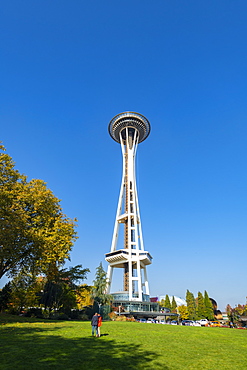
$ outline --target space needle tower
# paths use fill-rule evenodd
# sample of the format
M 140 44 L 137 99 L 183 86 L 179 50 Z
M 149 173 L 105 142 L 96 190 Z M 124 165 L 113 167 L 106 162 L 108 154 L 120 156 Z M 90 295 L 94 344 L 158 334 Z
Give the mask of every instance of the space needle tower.
M 111 120 L 108 127 L 110 136 L 121 145 L 123 164 L 122 179 L 119 198 L 116 215 L 110 253 L 107 253 L 105 258 L 108 263 L 107 277 L 108 279 L 108 294 L 110 292 L 114 268 L 123 269 L 123 291 L 114 294 L 119 301 L 140 302 L 150 301 L 149 294 L 149 288 L 146 269 L 147 265 L 152 264 L 152 258 L 148 251 L 145 251 L 144 247 L 138 199 L 136 183 L 135 168 L 135 158 L 138 144 L 144 141 L 148 136 L 150 132 L 150 123 L 143 115 L 133 112 L 125 112 L 117 115 Z

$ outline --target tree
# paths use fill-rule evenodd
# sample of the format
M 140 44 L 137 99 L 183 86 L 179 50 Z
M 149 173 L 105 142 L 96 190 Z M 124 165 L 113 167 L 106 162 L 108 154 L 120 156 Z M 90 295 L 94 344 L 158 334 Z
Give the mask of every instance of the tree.
M 171 306 L 171 312 L 176 313 L 177 311 L 177 304 L 173 295 Z
M 228 304 L 226 308 L 226 311 L 228 316 L 229 322 L 233 324 L 233 326 L 235 326 L 237 322 L 238 322 L 240 317 L 239 312 L 235 311 L 237 310 L 233 308 Z M 230 327 L 232 327 L 231 325 L 230 323 Z
M 112 299 L 112 296 L 108 294 L 105 294 L 106 289 L 108 284 L 107 277 L 106 278 L 107 275 L 103 268 L 102 263 L 102 261 L 99 266 L 96 268 L 96 272 L 95 279 L 93 282 L 92 295 L 93 300 L 98 303 L 100 309 L 101 304 L 102 305 L 106 305 L 110 303 Z
M 193 293 L 192 293 L 188 290 L 187 289 L 186 295 L 186 299 L 188 314 L 190 320 L 195 320 L 196 318 L 196 304 L 195 299 Z
M 80 310 L 86 307 L 87 306 L 91 306 L 93 305 L 92 292 L 93 287 L 89 285 L 85 284 L 79 286 L 79 290 L 76 292 L 76 296 L 77 308 Z
M 161 300 L 159 303 L 160 308 L 165 307 L 165 301 L 166 300 L 162 299 Z
M 200 319 L 205 318 L 206 316 L 204 298 L 201 292 L 198 292 L 197 303 L 197 318 Z
M 245 314 L 246 310 L 246 305 L 243 305 L 239 304 L 234 308 L 234 312 L 235 311 L 237 315 L 241 316 Z
M 166 308 L 171 310 L 172 308 L 170 300 L 168 295 L 166 293 L 164 305 L 165 307 Z
M 36 307 L 38 304 L 38 297 L 36 293 L 39 291 L 40 287 L 39 281 L 37 280 L 36 276 L 22 269 L 14 278 L 10 283 L 11 285 L 11 295 L 10 299 L 11 303 L 11 306 L 15 311 L 20 312 L 24 309 L 30 307 Z
M 78 266 L 57 270 L 57 273 L 53 275 L 53 279 L 47 279 L 41 297 L 40 303 L 44 305 L 45 309 L 49 308 L 49 312 L 53 309 L 60 310 L 58 309 L 69 310 L 77 307 L 77 295 L 80 291 L 80 285 L 78 285 L 80 281 L 85 279 L 89 269 L 82 269 L 82 265 L 76 265 Z
M 205 317 L 209 320 L 214 320 L 214 312 L 212 303 L 208 295 L 207 291 L 204 292 L 204 297 L 205 313 Z
M 81 309 L 85 307 L 86 306 L 90 306 L 93 304 L 92 297 L 92 288 L 94 287 L 84 284 L 80 286 L 79 289 L 76 294 L 77 300 L 77 305 L 78 309 Z
M 1 153 L 0 156 L 0 278 L 5 274 L 11 277 L 24 267 L 27 269 L 39 271 L 51 274 L 53 269 L 63 264 L 65 260 L 69 258 L 69 253 L 77 237 L 75 232 L 76 220 L 72 220 L 63 214 L 60 204 L 60 200 L 54 196 L 52 192 L 47 188 L 46 183 L 41 180 L 34 179 L 28 182 L 26 176 L 22 175 L 14 167 L 14 163 L 11 157 L 5 153 Z M 5 151 L 4 147 L 0 144 L 0 150 Z
M 9 305 L 12 290 L 10 281 L 0 290 L 0 312 L 8 308 L 8 303 Z
M 189 318 L 189 316 L 187 306 L 183 305 L 179 306 L 178 305 L 178 310 L 180 317 L 181 320 L 185 320 Z

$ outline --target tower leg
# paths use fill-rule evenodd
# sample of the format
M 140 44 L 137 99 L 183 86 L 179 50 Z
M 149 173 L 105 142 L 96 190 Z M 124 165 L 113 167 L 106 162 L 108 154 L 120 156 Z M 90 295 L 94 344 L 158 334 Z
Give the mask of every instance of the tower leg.
M 108 265 L 107 274 L 107 283 L 106 294 L 110 294 L 110 291 L 112 279 L 113 270 L 112 266 Z
M 146 267 L 144 267 L 144 281 L 146 294 L 148 295 L 150 294 L 149 291 L 149 287 L 147 275 Z

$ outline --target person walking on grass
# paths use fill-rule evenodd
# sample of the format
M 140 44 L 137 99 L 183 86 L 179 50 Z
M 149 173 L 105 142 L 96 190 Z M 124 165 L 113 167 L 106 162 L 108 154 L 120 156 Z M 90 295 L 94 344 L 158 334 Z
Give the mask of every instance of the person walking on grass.
M 100 337 L 100 328 L 102 324 L 102 318 L 100 314 L 98 314 L 98 333 L 97 337 Z
M 92 318 L 91 322 L 92 330 L 92 335 L 93 337 L 95 332 L 97 338 L 98 334 L 98 313 L 95 313 Z

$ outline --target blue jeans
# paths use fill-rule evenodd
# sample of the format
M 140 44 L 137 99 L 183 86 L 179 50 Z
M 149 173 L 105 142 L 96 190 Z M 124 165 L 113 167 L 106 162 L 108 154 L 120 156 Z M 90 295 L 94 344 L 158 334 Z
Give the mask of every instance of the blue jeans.
M 98 334 L 98 327 L 96 326 L 92 326 L 92 334 L 93 336 L 95 331 L 97 336 Z

